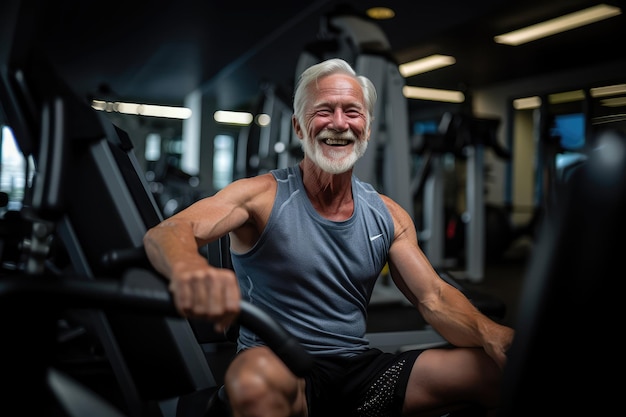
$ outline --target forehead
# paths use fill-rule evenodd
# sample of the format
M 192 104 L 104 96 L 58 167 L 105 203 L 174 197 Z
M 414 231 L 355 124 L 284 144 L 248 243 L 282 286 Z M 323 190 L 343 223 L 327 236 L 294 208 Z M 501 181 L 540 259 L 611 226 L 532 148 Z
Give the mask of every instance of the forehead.
M 358 82 L 351 76 L 344 74 L 332 74 L 318 79 L 316 86 L 316 89 L 318 97 L 331 96 L 340 96 L 346 98 L 355 99 L 361 101 L 363 100 L 363 92 Z

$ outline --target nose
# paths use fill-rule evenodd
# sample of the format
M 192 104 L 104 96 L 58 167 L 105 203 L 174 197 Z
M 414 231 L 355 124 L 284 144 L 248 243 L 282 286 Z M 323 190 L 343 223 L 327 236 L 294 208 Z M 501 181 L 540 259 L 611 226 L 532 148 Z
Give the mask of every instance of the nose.
M 342 108 L 338 108 L 334 110 L 332 120 L 332 126 L 335 130 L 339 131 L 343 131 L 348 130 L 349 126 L 347 122 L 348 118 L 346 116 Z

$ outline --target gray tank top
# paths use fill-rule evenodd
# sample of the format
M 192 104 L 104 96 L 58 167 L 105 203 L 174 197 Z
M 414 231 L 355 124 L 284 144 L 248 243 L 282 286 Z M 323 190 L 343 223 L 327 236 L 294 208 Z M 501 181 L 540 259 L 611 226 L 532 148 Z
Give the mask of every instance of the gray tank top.
M 257 243 L 246 253 L 232 253 L 233 266 L 239 281 L 243 299 L 261 308 L 282 324 L 313 355 L 334 354 L 350 356 L 366 350 L 368 343 L 364 336 L 366 331 L 367 308 L 375 282 L 386 262 L 394 231 L 392 218 L 380 196 L 372 186 L 352 177 L 354 213 L 348 220 L 336 222 L 326 219 L 318 214 L 306 195 L 299 166 L 271 171 L 277 182 L 277 193 L 269 220 Z M 245 328 L 241 328 L 238 341 L 239 349 L 262 344 L 262 340 Z

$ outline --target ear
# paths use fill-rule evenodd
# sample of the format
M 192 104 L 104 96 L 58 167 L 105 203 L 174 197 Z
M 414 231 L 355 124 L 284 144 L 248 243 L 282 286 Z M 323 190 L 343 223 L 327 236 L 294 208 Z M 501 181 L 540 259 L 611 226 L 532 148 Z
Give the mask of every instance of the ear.
M 303 131 L 301 126 L 295 115 L 293 115 L 292 118 L 292 124 L 294 131 L 298 137 L 298 138 L 302 140 L 303 138 Z

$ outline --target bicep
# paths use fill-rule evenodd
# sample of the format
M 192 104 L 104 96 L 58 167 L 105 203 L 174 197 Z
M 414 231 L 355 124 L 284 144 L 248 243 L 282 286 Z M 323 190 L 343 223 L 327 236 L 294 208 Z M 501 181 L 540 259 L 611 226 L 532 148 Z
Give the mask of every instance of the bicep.
M 406 211 L 391 201 L 388 205 L 394 221 L 394 237 L 389 254 L 389 267 L 393 281 L 406 297 L 415 305 L 421 304 L 439 293 L 441 280 L 424 253 L 419 246 L 415 226 L 412 220 Z

